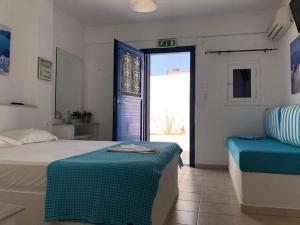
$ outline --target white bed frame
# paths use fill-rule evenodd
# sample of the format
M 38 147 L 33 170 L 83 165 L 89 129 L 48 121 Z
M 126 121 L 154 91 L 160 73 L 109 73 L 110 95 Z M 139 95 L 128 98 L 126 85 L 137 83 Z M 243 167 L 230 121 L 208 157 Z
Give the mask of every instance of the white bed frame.
M 169 163 L 163 171 L 160 179 L 158 192 L 155 199 L 152 211 L 152 225 L 162 225 L 166 223 L 170 212 L 177 199 L 179 191 L 178 186 L 178 160 L 180 156 L 176 155 L 173 160 Z M 21 205 L 26 207 L 26 210 L 21 213 L 16 217 L 17 225 L 84 225 L 86 224 L 61 222 L 49 223 L 44 223 L 45 197 L 45 193 L 35 193 L 17 192 L 2 190 L 0 190 L 0 202 Z
M 264 173 L 246 172 L 242 172 L 230 154 L 229 155 L 229 170 L 236 194 L 241 205 L 242 212 L 251 213 L 255 213 L 271 215 L 292 216 L 300 216 L 300 175 L 290 175 L 276 174 Z

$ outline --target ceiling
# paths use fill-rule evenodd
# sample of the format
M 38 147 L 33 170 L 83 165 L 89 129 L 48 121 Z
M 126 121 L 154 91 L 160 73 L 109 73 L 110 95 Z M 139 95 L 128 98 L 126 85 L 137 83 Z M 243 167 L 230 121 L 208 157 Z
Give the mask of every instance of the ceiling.
M 158 8 L 155 12 L 149 13 L 137 13 L 132 11 L 129 6 L 130 0 L 54 0 L 56 5 L 74 17 L 86 26 L 94 26 L 107 25 L 131 23 L 143 22 L 157 20 L 181 19 L 200 16 L 211 15 L 221 15 L 233 13 L 240 13 L 250 11 L 254 11 L 270 9 L 276 9 L 283 0 L 157 0 Z

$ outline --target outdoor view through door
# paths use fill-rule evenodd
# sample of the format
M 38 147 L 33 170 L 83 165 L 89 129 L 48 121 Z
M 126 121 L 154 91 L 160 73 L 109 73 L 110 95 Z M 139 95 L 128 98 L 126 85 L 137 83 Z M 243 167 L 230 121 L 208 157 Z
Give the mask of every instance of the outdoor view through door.
M 150 54 L 149 58 L 150 69 L 149 67 L 150 77 L 150 91 L 148 92 L 150 95 L 150 141 L 158 141 L 175 142 L 179 144 L 184 151 L 182 157 L 185 164 L 189 164 L 190 158 L 189 149 L 190 151 L 190 64 L 191 57 L 189 52 L 176 52 L 174 53 L 168 53 Z

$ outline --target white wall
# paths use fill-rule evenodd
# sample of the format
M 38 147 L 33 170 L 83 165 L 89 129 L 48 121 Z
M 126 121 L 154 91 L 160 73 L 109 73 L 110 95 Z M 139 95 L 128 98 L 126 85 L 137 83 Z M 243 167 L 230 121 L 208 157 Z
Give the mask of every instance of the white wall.
M 269 11 L 244 14 L 209 18 L 209 17 L 183 21 L 166 21 L 153 23 L 120 25 L 88 28 L 85 33 L 86 88 L 87 92 L 85 101 L 88 109 L 95 113 L 96 120 L 101 123 L 101 140 L 111 140 L 112 130 L 112 119 L 113 113 L 112 108 L 113 88 L 113 38 L 117 38 L 137 48 L 145 48 L 156 47 L 156 39 L 169 37 L 178 38 L 178 46 L 191 45 L 197 46 L 196 72 L 196 164 L 227 164 L 226 138 L 231 135 L 259 135 L 263 134 L 262 123 L 262 112 L 267 107 L 282 103 L 282 93 L 281 85 L 283 79 L 280 72 L 279 52 L 263 53 L 246 53 L 222 55 L 204 55 L 205 50 L 224 49 L 244 49 L 276 47 L 276 43 L 268 41 L 264 33 L 271 22 L 274 12 Z M 260 63 L 260 103 L 256 106 L 226 106 L 226 84 L 227 70 L 226 63 L 233 61 L 242 61 L 245 60 L 254 60 Z
M 76 55 L 79 57 L 83 58 L 84 48 L 84 43 L 83 39 L 84 35 L 84 27 L 75 19 L 67 13 L 60 9 L 58 6 L 54 5 L 54 35 L 53 33 L 54 39 L 54 48 L 58 47 L 63 49 L 64 50 Z
M 13 101 L 19 101 L 28 104 L 32 104 L 37 106 L 37 108 L 30 108 L 7 106 L 0 105 L 0 131 L 8 129 L 24 127 L 49 127 L 51 120 L 51 108 L 52 86 L 52 82 L 43 81 L 37 79 L 37 60 L 38 56 L 51 60 L 53 60 L 53 4 L 52 0 L 2 0 L 0 3 L 0 23 L 11 28 L 12 35 L 11 46 L 11 62 L 10 73 L 4 76 L 0 75 L 0 103 L 9 103 Z
M 78 57 L 78 60 L 83 62 L 84 48 L 84 28 L 81 23 L 64 11 L 54 4 L 54 26 L 53 39 L 54 43 L 53 54 L 56 55 L 56 47 L 60 48 Z M 54 116 L 55 106 L 55 85 L 53 85 L 53 97 L 52 110 Z M 77 91 L 78 98 L 82 102 L 83 97 L 82 91 Z M 84 82 L 82 82 L 78 85 L 82 85 L 81 89 L 85 88 L 84 87 Z M 62 107 L 59 107 L 61 112 L 63 114 L 65 110 L 61 111 Z M 68 111 L 72 111 L 74 109 L 68 109 Z M 54 62 L 54 66 L 56 66 L 56 62 Z M 79 110 L 80 108 L 75 109 Z M 65 116 L 67 115 L 62 115 Z
M 8 129 L 35 127 L 50 129 L 54 115 L 55 51 L 57 46 L 62 48 L 78 56 L 82 57 L 84 51 L 83 38 L 83 28 L 78 22 L 55 6 L 52 0 L 2 0 L 0 3 L 0 24 L 10 27 L 12 32 L 11 49 L 11 65 L 9 75 L 0 76 L 0 131 Z M 37 79 L 37 60 L 38 56 L 45 58 L 53 62 L 53 77 L 52 82 L 45 81 Z M 18 101 L 38 106 L 34 108 L 6 106 L 1 105 L 1 103 L 9 103 L 13 101 Z

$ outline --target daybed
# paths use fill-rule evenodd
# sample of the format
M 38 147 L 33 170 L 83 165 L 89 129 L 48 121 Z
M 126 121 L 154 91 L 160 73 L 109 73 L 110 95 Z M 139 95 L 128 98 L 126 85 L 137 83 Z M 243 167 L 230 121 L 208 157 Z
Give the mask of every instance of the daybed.
M 300 105 L 292 105 L 294 106 L 281 107 L 267 110 L 264 117 L 265 124 L 266 138 L 249 140 L 242 137 L 229 138 L 227 143 L 229 152 L 229 169 L 236 193 L 240 202 L 242 211 L 249 213 L 254 213 L 287 216 L 300 216 L 300 149 L 299 145 L 300 135 L 299 117 Z

